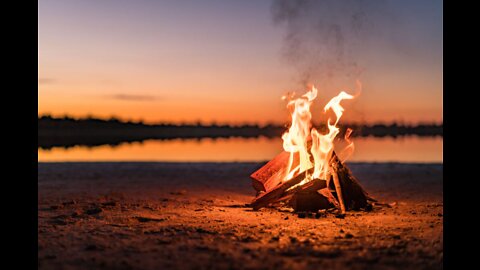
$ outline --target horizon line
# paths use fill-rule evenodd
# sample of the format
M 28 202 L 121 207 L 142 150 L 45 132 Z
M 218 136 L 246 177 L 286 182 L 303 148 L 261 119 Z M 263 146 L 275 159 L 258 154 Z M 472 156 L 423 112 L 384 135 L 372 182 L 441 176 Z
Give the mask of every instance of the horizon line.
M 71 115 L 65 114 L 61 116 L 53 116 L 50 114 L 38 114 L 38 121 L 42 118 L 48 118 L 61 120 L 62 119 L 72 119 L 77 121 L 86 120 L 115 121 L 117 121 L 125 124 L 130 123 L 148 125 L 194 125 L 211 126 L 215 125 L 228 126 L 257 126 L 261 127 L 272 126 L 284 126 L 289 123 L 281 123 L 273 121 L 268 121 L 263 124 L 244 121 L 243 123 L 226 123 L 224 122 L 195 120 L 191 121 L 146 121 L 142 119 L 138 120 L 128 119 L 116 116 L 104 117 L 90 115 L 75 117 Z M 415 123 L 405 121 L 395 120 L 393 121 L 344 121 L 343 124 L 362 126 L 383 125 L 388 126 L 392 125 L 405 126 L 419 126 L 424 125 L 443 126 L 443 121 L 439 122 L 435 121 L 419 121 Z M 313 123 L 315 126 L 323 124 L 320 123 Z M 342 123 L 338 124 L 342 126 Z

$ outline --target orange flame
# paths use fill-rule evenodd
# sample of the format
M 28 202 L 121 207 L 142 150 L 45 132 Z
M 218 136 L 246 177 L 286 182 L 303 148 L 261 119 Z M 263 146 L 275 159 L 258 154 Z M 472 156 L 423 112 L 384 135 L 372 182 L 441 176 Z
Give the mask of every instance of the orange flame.
M 353 153 L 355 148 L 353 141 L 350 138 L 353 131 L 352 129 L 348 128 L 347 129 L 344 138 L 347 143 L 347 146 L 343 149 L 341 153 L 338 154 L 339 158 L 343 161 L 347 160 Z
M 312 116 L 310 111 L 310 107 L 317 94 L 317 89 L 313 86 L 312 89 L 301 97 L 288 102 L 287 107 L 291 112 L 291 116 L 292 120 L 290 128 L 282 135 L 283 143 L 283 147 L 285 151 L 290 152 L 290 157 L 287 169 L 287 174 L 286 179 L 290 179 L 299 171 L 304 171 L 309 169 L 313 166 L 310 160 L 310 155 L 308 151 L 307 143 L 310 135 L 311 121 Z M 294 156 L 297 152 L 299 156 L 299 165 L 292 169 Z M 293 96 L 289 97 L 293 99 Z
M 284 150 L 290 153 L 290 157 L 287 169 L 287 173 L 284 181 L 288 180 L 301 172 L 314 168 L 312 175 L 307 175 L 299 185 L 302 185 L 313 179 L 318 178 L 328 180 L 330 171 L 329 164 L 334 148 L 334 140 L 340 131 L 337 125 L 343 113 L 344 109 L 339 103 L 345 99 L 353 99 L 354 97 L 342 91 L 340 94 L 330 100 L 324 108 L 325 112 L 331 109 L 335 113 L 336 117 L 335 121 L 332 125 L 330 117 L 327 122 L 328 132 L 322 135 L 316 128 L 312 128 L 312 115 L 309 109 L 317 95 L 318 90 L 314 86 L 307 93 L 297 99 L 289 100 L 287 107 L 291 113 L 291 124 L 288 130 L 282 136 Z M 353 151 L 353 143 L 349 139 L 352 130 L 347 130 L 346 140 L 350 145 L 346 147 Z M 298 155 L 299 162 L 294 166 L 294 155 Z M 288 100 L 294 97 L 289 95 Z

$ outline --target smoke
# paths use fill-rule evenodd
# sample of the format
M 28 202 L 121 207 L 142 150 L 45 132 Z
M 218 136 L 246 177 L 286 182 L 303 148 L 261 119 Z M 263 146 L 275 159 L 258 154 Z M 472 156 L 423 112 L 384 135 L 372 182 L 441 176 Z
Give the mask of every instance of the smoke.
M 393 25 L 394 17 L 384 0 L 300 0 L 296 1 L 282 0 L 274 0 L 270 10 L 275 24 L 286 28 L 285 42 L 283 49 L 283 55 L 290 66 L 294 67 L 298 72 L 299 83 L 306 85 L 311 83 L 322 84 L 335 78 L 354 80 L 360 76 L 365 67 L 361 59 L 361 51 L 368 47 L 375 37 L 382 36 L 392 32 L 387 30 Z

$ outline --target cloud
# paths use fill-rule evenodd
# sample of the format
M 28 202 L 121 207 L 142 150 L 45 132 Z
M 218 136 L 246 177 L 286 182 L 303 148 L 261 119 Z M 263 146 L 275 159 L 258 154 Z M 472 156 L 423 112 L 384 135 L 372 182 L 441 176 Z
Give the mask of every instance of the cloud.
M 39 78 L 38 80 L 38 84 L 51 84 L 55 82 L 55 80 L 51 78 Z
M 107 96 L 108 98 L 117 100 L 130 101 L 152 101 L 161 99 L 157 96 L 147 95 L 139 95 L 121 94 L 114 94 L 116 95 L 111 95 Z

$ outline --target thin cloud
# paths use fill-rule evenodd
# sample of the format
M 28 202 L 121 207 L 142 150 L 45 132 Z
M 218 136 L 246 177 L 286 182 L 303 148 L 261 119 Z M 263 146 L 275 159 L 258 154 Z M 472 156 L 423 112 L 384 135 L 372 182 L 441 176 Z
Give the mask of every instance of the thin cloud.
M 120 94 L 114 94 L 116 95 L 112 95 L 108 96 L 108 98 L 117 100 L 130 101 L 152 101 L 161 99 L 157 96 L 147 95 L 138 95 Z

